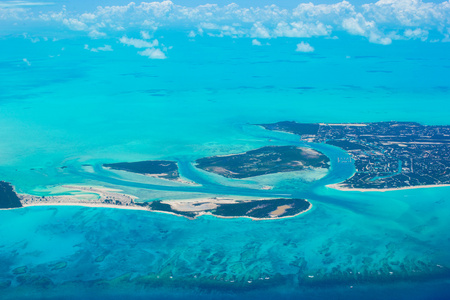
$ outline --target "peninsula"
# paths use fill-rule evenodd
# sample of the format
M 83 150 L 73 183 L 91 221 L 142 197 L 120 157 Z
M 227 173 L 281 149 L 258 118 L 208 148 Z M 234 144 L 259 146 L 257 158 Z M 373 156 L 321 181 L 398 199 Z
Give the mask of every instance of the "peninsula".
M 278 219 L 296 216 L 309 210 L 312 206 L 310 202 L 304 199 L 276 199 L 272 198 L 266 199 L 262 199 L 251 197 L 214 197 L 174 200 L 140 202 L 136 202 L 136 197 L 122 193 L 120 190 L 91 186 L 80 186 L 70 185 L 60 186 L 69 194 L 49 196 L 37 196 L 26 194 L 17 194 L 9 183 L 0 181 L 0 209 L 8 209 L 33 206 L 76 206 L 99 207 L 152 211 L 172 214 L 193 219 L 203 215 L 210 215 L 225 218 L 235 218 L 244 217 L 259 220 Z
M 209 157 L 203 158 L 196 160 L 196 167 L 206 171 L 218 174 L 228 178 L 234 178 L 239 179 L 275 173 L 284 172 L 300 171 L 309 168 L 329 168 L 329 158 L 323 154 L 315 150 L 308 148 L 303 148 L 292 146 L 267 146 L 258 149 L 239 154 Z
M 312 123 L 299 123 L 286 121 L 270 124 L 259 124 L 266 129 L 291 133 L 300 136 L 302 140 L 309 142 L 324 143 L 336 146 L 345 150 L 350 153 L 354 160 L 356 171 L 354 175 L 342 183 L 333 186 L 342 189 L 385 190 L 426 186 L 450 185 L 450 126 L 429 126 L 411 122 L 348 123 L 342 124 Z M 346 160 L 341 163 L 348 163 Z

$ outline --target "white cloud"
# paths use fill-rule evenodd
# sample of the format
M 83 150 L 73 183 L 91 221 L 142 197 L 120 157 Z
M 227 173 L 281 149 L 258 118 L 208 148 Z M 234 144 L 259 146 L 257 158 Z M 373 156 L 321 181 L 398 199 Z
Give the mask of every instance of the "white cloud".
M 165 59 L 167 58 L 165 54 L 159 49 L 149 48 L 146 49 L 137 53 L 141 55 L 142 56 L 146 56 L 150 58 L 151 59 Z
M 353 35 L 358 35 L 367 37 L 370 42 L 385 45 L 391 45 L 392 39 L 386 35 L 380 32 L 376 25 L 375 21 L 367 21 L 361 13 L 357 13 L 355 17 L 347 18 L 342 21 L 342 27 L 349 33 Z
M 352 16 L 355 12 L 355 8 L 352 4 L 347 1 L 343 1 L 338 3 L 332 4 L 320 4 L 316 5 L 312 3 L 302 3 L 298 5 L 295 9 L 293 9 L 292 13 L 295 18 L 300 19 L 305 21 L 338 20 L 344 16 Z
M 274 30 L 275 36 L 282 37 L 298 37 L 302 38 L 316 36 L 326 36 L 330 35 L 332 27 L 329 25 L 325 25 L 320 22 L 313 23 L 293 22 L 289 24 L 285 22 L 279 22 Z
M 417 28 L 413 30 L 411 29 L 407 29 L 404 31 L 404 35 L 406 38 L 413 39 L 419 39 L 423 41 L 427 40 L 429 32 L 427 30 L 419 29 L 421 28 Z
M 258 22 L 256 23 L 254 23 L 250 31 L 250 35 L 251 37 L 267 39 L 267 38 L 271 38 L 271 36 L 268 30 L 262 23 Z
M 314 52 L 315 49 L 308 43 L 302 42 L 298 44 L 297 43 L 296 52 L 303 52 L 305 53 Z
M 87 30 L 88 28 L 88 26 L 84 23 L 78 20 L 73 18 L 68 18 L 70 19 L 63 19 L 63 24 L 67 26 L 68 27 L 72 30 L 79 31 Z
M 29 9 L 23 8 L 1 8 L 0 6 L 0 20 L 16 21 L 19 20 L 26 20 L 30 18 L 29 11 Z
M 27 6 L 43 6 L 52 5 L 55 3 L 51 2 L 39 2 L 21 1 L 5 1 L 0 3 L 0 8 L 20 7 Z
M 152 42 L 144 40 L 133 38 L 129 38 L 125 36 L 124 36 L 118 40 L 120 41 L 120 42 L 128 46 L 132 46 L 139 49 L 143 48 L 147 48 L 142 51 L 139 51 L 138 54 L 142 56 L 146 56 L 151 59 L 165 59 L 167 58 L 163 51 L 160 50 L 162 49 L 155 48 L 159 46 L 160 46 L 159 42 L 156 38 Z M 161 45 L 165 52 L 167 49 L 164 45 Z
M 438 24 L 442 22 L 448 22 L 448 18 L 450 10 L 450 2 L 446 1 L 441 3 L 424 2 L 420 0 L 380 0 L 379 2 L 362 5 L 363 11 L 366 16 L 380 23 L 395 24 L 402 26 L 418 26 L 422 24 Z
M 142 41 L 150 40 L 157 29 L 179 27 L 188 32 L 189 39 L 202 34 L 215 37 L 229 36 L 235 38 L 243 37 L 259 39 L 265 39 L 281 37 L 301 38 L 322 36 L 324 37 L 341 36 L 344 32 L 365 37 L 371 43 L 388 44 L 397 39 L 416 39 L 424 41 L 432 34 L 446 41 L 448 33 L 444 30 L 450 26 L 450 0 L 441 3 L 423 2 L 426 0 L 380 0 L 373 3 L 361 5 L 354 5 L 347 1 L 330 4 L 301 3 L 294 9 L 284 9 L 275 5 L 244 7 L 234 4 L 225 5 L 209 4 L 194 6 L 181 6 L 170 1 L 131 3 L 124 5 L 100 6 L 91 11 L 80 13 L 69 11 L 65 8 L 59 11 L 49 11 L 42 13 L 38 10 L 26 5 L 27 1 L 19 2 L 28 8 L 23 8 L 9 4 L 18 2 L 2 2 L 0 9 L 0 20 L 8 20 L 12 21 L 23 20 L 46 22 L 51 26 L 61 23 L 71 30 L 78 31 L 93 38 L 108 36 L 119 37 L 125 35 L 119 31 L 132 32 L 141 32 Z
M 189 38 L 195 38 L 196 37 L 196 33 L 192 30 L 191 30 L 188 35 Z
M 154 21 L 148 20 L 144 20 L 141 25 L 142 27 L 150 29 L 153 31 L 156 31 L 158 28 L 158 24 Z
M 366 32 L 374 28 L 375 28 L 375 22 L 373 21 L 366 21 L 363 15 L 359 13 L 354 17 L 348 18 L 347 18 L 342 21 L 342 27 L 351 34 L 354 35 L 359 35 L 363 36 L 367 33 Z
M 371 31 L 369 34 L 369 42 L 384 45 L 388 45 L 392 43 L 392 39 L 389 37 L 384 36 L 381 34 L 375 31 Z
M 93 22 L 97 19 L 97 15 L 93 13 L 84 13 L 79 17 L 80 21 L 85 22 Z
M 91 50 L 92 52 L 107 51 L 105 52 L 113 51 L 112 47 L 109 45 L 105 45 L 102 47 L 92 48 Z
M 85 50 L 88 50 L 93 52 L 106 51 L 106 52 L 113 51 L 112 47 L 110 46 L 112 45 L 105 45 L 102 47 L 93 48 L 89 48 L 89 45 L 85 44 L 84 47 Z
M 31 66 L 31 63 L 25 58 L 23 58 L 23 62 L 27 64 L 29 66 Z
M 152 36 L 150 35 L 148 31 L 140 31 L 140 34 L 143 39 L 148 40 L 146 39 L 151 39 Z
M 207 35 L 215 37 L 225 37 L 223 36 L 240 37 L 245 36 L 245 32 L 242 30 L 235 27 L 239 27 L 239 24 L 227 25 L 220 25 L 212 23 L 206 23 L 202 22 L 204 23 L 200 23 L 198 33 L 199 31 L 199 35 L 203 35 L 203 30 L 213 31 L 212 32 L 208 32 Z M 188 35 L 191 39 L 193 34 L 195 37 L 195 32 L 191 31 L 193 32 Z
M 221 28 L 217 25 L 217 24 L 205 22 L 200 24 L 200 28 L 210 30 L 217 30 Z
M 446 43 L 449 42 L 450 42 L 450 27 L 447 27 L 445 32 L 445 30 L 443 30 L 443 33 L 444 37 L 441 41 Z
M 106 35 L 105 33 L 97 31 L 95 28 L 94 30 L 90 31 L 88 35 L 90 35 L 88 36 L 95 39 L 99 38 L 107 36 Z
M 253 39 L 252 41 L 252 45 L 255 46 L 261 46 L 262 45 L 261 42 L 256 39 Z
M 25 33 L 23 34 L 24 38 L 29 40 L 33 43 L 41 42 L 39 41 L 41 40 L 37 37 L 32 37 L 27 34 L 27 33 Z M 45 37 L 44 40 L 46 39 Z
M 156 39 L 151 42 L 146 41 L 144 40 L 133 38 L 129 38 L 125 36 L 124 36 L 118 40 L 123 44 L 130 46 L 134 46 L 136 48 L 150 48 L 158 46 L 159 44 L 158 40 Z

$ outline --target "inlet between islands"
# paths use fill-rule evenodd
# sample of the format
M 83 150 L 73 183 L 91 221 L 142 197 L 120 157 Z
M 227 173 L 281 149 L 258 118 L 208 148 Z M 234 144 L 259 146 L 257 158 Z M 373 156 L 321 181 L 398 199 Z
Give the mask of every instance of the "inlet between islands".
M 385 122 L 361 124 L 311 124 L 291 122 L 279 122 L 272 124 L 258 124 L 265 129 L 299 135 L 302 140 L 329 144 L 347 151 L 358 164 L 355 174 L 343 182 L 326 185 L 325 187 L 343 191 L 372 192 L 387 192 L 413 189 L 449 186 L 448 158 L 445 154 L 450 143 L 450 126 L 426 126 L 415 123 L 401 122 Z M 140 202 L 135 202 L 136 197 L 119 193 L 120 191 L 102 187 L 82 186 L 62 186 L 70 195 L 49 196 L 41 197 L 16 193 L 10 184 L 0 181 L 0 209 L 36 206 L 80 206 L 143 210 L 166 213 L 193 219 L 203 215 L 210 215 L 222 218 L 236 218 L 243 217 L 255 220 L 273 220 L 297 216 L 311 210 L 312 204 L 304 199 L 268 198 L 264 199 L 239 196 L 232 196 L 228 199 L 213 197 L 201 199 L 193 199 Z M 197 168 L 228 178 L 242 179 L 276 173 L 318 168 L 330 169 L 330 159 L 320 151 L 293 146 L 268 146 L 242 153 L 200 158 L 195 161 Z M 181 180 L 177 162 L 173 161 L 142 161 L 140 162 L 121 162 L 102 165 L 106 168 L 152 176 L 162 179 L 176 181 Z M 431 161 L 439 161 L 439 176 L 430 177 L 428 166 Z M 439 154 L 435 157 L 424 156 L 423 153 L 432 150 Z M 418 150 L 409 144 L 414 145 L 418 143 L 424 146 Z M 394 153 L 395 157 L 391 155 L 385 153 Z

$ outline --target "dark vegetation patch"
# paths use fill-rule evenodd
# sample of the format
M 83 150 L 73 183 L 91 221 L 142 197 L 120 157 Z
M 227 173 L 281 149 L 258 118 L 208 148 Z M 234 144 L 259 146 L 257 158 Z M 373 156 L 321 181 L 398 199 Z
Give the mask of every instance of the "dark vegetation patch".
M 22 207 L 20 200 L 17 195 L 14 191 L 13 188 L 10 183 L 4 181 L 0 181 L 0 209 Z
M 198 168 L 230 178 L 235 178 L 239 179 L 281 172 L 286 172 L 299 171 L 309 167 L 316 168 L 328 168 L 329 158 L 323 154 L 317 151 L 309 149 L 305 149 L 293 146 L 268 146 L 240 154 L 224 156 L 217 156 L 198 159 L 196 162 Z

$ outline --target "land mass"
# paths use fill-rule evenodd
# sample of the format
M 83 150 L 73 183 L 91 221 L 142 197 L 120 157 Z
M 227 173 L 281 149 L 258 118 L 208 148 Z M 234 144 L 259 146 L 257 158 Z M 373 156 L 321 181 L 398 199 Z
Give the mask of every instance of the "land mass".
M 248 199 L 244 200 L 240 199 L 214 198 L 205 198 L 203 199 L 173 200 L 167 201 L 157 201 L 142 203 L 138 203 L 138 205 L 149 208 L 154 211 L 164 212 L 187 217 L 193 219 L 202 215 L 211 215 L 224 218 L 230 218 L 245 217 L 257 220 L 277 219 L 291 217 L 298 215 L 307 211 L 312 207 L 311 203 L 303 199 Z
M 18 197 L 10 183 L 4 181 L 0 181 L 0 209 L 16 208 L 21 207 L 22 207 L 19 197 Z
M 177 163 L 173 161 L 161 160 L 148 160 L 150 161 L 128 162 L 124 162 L 107 164 L 103 164 L 103 167 L 118 170 L 136 173 L 158 178 L 170 180 L 180 180 Z
M 321 123 L 299 123 L 286 121 L 270 124 L 259 124 L 266 129 L 286 132 L 298 135 L 305 141 L 330 144 L 341 148 L 350 153 L 354 160 L 356 171 L 353 176 L 337 186 L 338 188 L 351 189 L 375 189 L 380 190 L 427 186 L 450 185 L 450 126 L 429 126 L 411 122 L 387 122 L 365 123 L 329 124 Z M 340 163 L 350 163 L 344 160 Z
M 221 198 L 209 198 L 140 202 L 135 201 L 136 197 L 122 193 L 118 190 L 101 187 L 65 185 L 61 187 L 74 194 L 66 195 L 44 196 L 37 196 L 25 194 L 17 194 L 9 183 L 5 182 L 0 183 L 7 188 L 7 196 L 16 202 L 3 202 L 3 194 L 1 199 L 2 203 L 9 203 L 8 207 L 0 207 L 0 209 L 25 207 L 32 206 L 76 206 L 103 207 L 138 210 L 142 210 L 168 213 L 193 219 L 203 215 L 211 215 L 226 218 L 233 218 L 246 217 L 256 220 L 273 219 L 277 219 L 295 216 L 309 210 L 312 206 L 310 202 L 304 199 L 261 199 L 245 197 Z
M 308 168 L 329 168 L 329 158 L 323 154 L 315 150 L 307 148 L 303 148 L 292 146 L 267 146 L 258 149 L 239 154 L 221 156 L 207 157 L 196 160 L 196 167 L 206 171 L 218 174 L 228 178 L 234 178 L 239 179 L 281 172 L 286 172 L 299 171 Z

